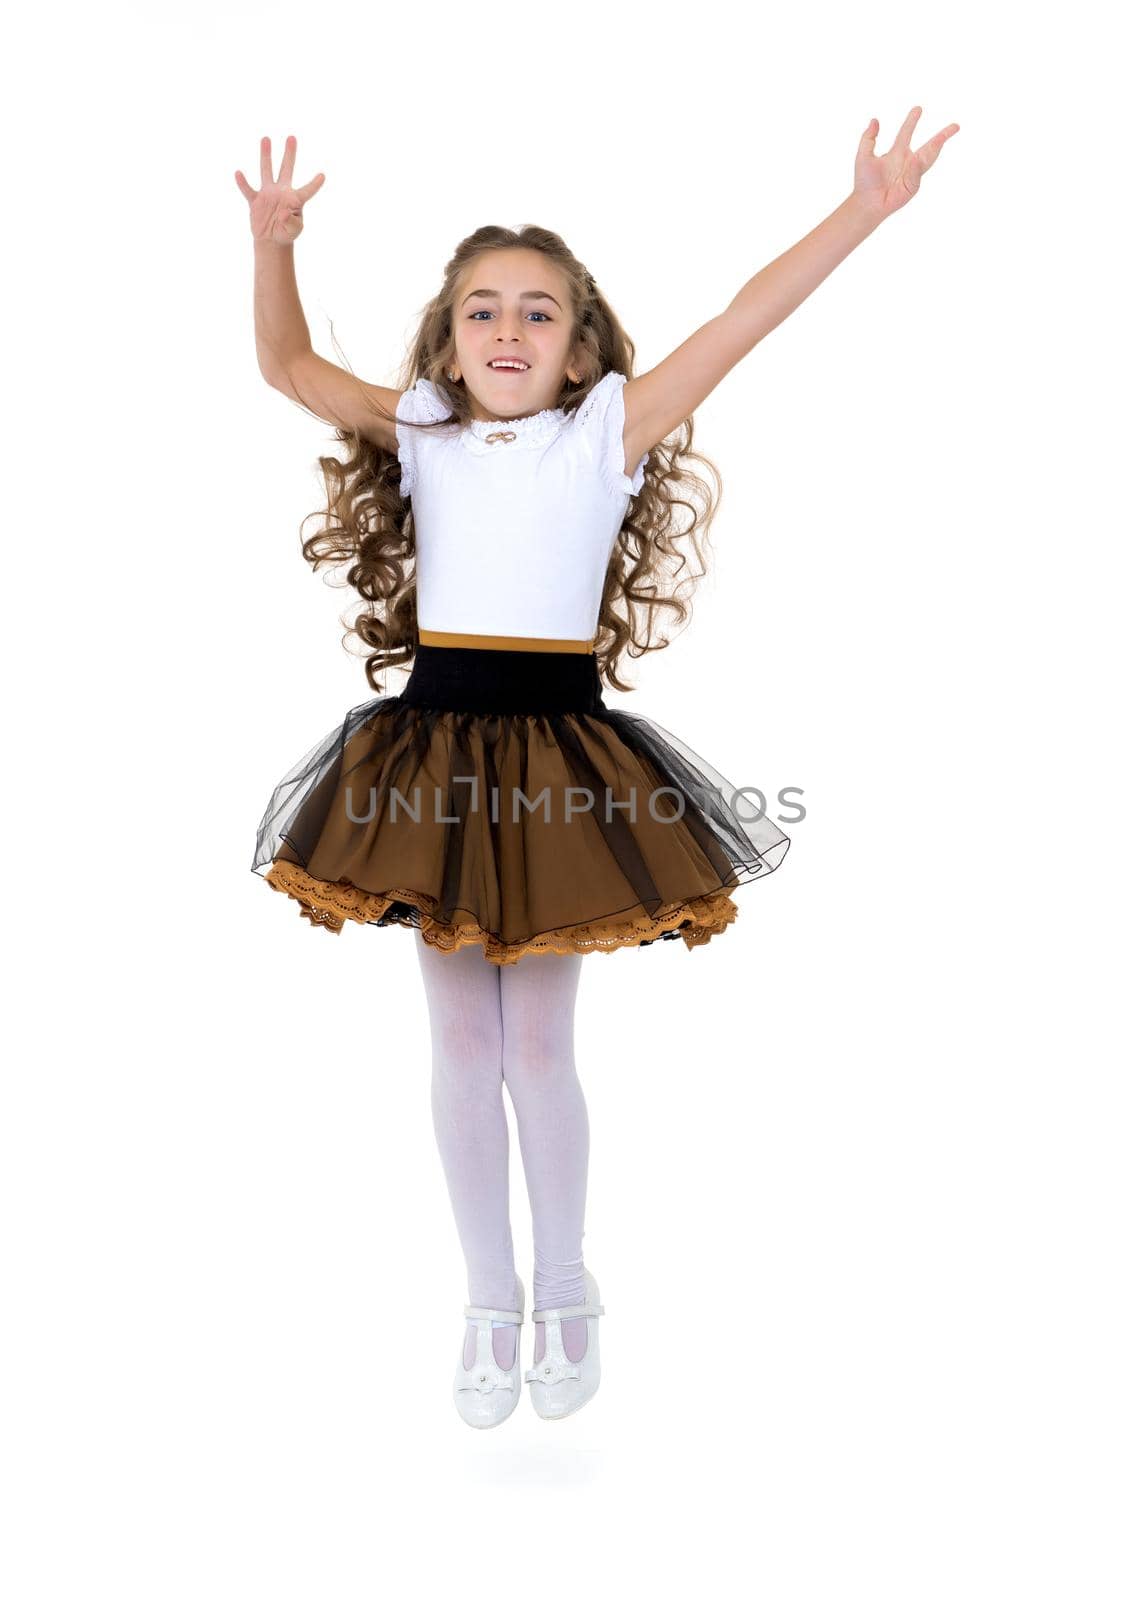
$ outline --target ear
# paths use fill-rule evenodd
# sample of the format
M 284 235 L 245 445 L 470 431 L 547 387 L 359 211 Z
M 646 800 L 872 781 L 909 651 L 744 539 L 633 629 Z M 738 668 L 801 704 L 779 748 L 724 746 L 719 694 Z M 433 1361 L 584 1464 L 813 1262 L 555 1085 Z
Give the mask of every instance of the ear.
M 573 343 L 569 356 L 566 372 L 570 382 L 577 385 L 581 383 L 583 379 L 578 369 L 588 364 L 590 359 L 588 350 L 581 344 Z

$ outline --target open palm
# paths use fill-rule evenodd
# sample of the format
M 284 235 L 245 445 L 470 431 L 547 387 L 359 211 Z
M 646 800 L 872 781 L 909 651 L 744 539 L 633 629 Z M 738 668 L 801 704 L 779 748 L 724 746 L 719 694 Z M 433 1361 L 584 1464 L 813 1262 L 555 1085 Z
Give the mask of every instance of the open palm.
M 295 136 L 287 137 L 282 161 L 277 179 L 273 176 L 270 138 L 261 139 L 260 156 L 261 190 L 253 190 L 240 170 L 235 172 L 236 183 L 250 205 L 251 230 L 256 240 L 269 240 L 277 244 L 290 244 L 299 236 L 303 228 L 302 207 L 324 183 L 324 173 L 319 173 L 299 190 L 291 186 L 297 146 Z
M 880 217 L 891 214 L 907 203 L 919 190 L 921 179 L 935 162 L 945 142 L 959 130 L 959 124 L 949 124 L 915 151 L 909 149 L 910 141 L 922 108 L 916 105 L 906 117 L 891 148 L 883 156 L 876 156 L 873 151 L 880 124 L 876 118 L 872 119 L 861 137 L 855 165 L 854 194 Z

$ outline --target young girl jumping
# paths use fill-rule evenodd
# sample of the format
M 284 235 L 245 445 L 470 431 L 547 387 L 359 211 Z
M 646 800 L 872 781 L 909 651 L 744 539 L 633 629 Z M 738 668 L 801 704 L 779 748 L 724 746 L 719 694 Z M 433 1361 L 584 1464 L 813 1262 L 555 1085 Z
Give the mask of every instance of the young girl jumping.
M 876 118 L 859 139 L 853 192 L 811 233 L 752 278 L 726 307 L 647 374 L 632 377 L 633 345 L 594 279 L 557 235 L 540 227 L 481 227 L 458 245 L 422 318 L 396 390 L 365 383 L 314 353 L 294 277 L 293 245 L 322 174 L 295 190 L 293 136 L 274 179 L 269 138 L 261 141 L 261 189 L 234 174 L 249 207 L 255 254 L 255 323 L 259 368 L 268 382 L 335 427 L 349 458 L 321 457 L 328 501 L 323 529 L 301 545 L 311 565 L 342 564 L 365 603 L 351 630 L 370 648 L 365 672 L 374 696 L 349 711 L 275 786 L 258 830 L 253 868 L 314 927 L 339 934 L 345 922 L 413 928 L 431 1023 L 433 1122 L 467 1271 L 466 1333 L 452 1382 L 456 1409 L 475 1428 L 504 1422 L 519 1400 L 525 1294 L 510 1235 L 505 1083 L 514 1105 L 533 1225 L 533 1364 L 524 1374 L 538 1416 L 563 1419 L 589 1401 L 600 1383 L 599 1287 L 582 1259 L 590 1133 L 573 1051 L 574 1010 L 583 956 L 683 940 L 690 950 L 725 932 L 738 913 L 729 891 L 776 870 L 790 839 L 719 771 L 665 727 L 603 701 L 603 682 L 624 691 L 618 663 L 669 643 L 650 638 L 657 610 L 686 622 L 690 587 L 706 572 L 704 538 L 716 508 L 704 480 L 689 470 L 694 411 L 733 367 L 887 217 L 911 200 L 955 123 L 912 152 L 915 106 L 885 156 L 875 156 Z M 412 662 L 402 693 L 385 695 L 377 673 Z

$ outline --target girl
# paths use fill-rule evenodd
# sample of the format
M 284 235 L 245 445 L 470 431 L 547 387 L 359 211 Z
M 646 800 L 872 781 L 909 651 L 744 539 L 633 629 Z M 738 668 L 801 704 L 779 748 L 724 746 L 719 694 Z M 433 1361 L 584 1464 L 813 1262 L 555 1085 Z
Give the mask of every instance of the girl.
M 375 696 L 353 709 L 277 783 L 258 829 L 253 868 L 314 927 L 340 934 L 345 921 L 415 929 L 432 1041 L 431 1111 L 468 1275 L 466 1331 L 452 1390 L 465 1422 L 490 1428 L 512 1413 L 521 1394 L 519 1335 L 526 1305 L 509 1226 L 506 1084 L 516 1113 L 534 1232 L 534 1358 L 524 1377 L 541 1418 L 564 1418 L 590 1400 L 600 1382 L 598 1285 L 582 1259 L 589 1140 L 586 1108 L 572 1053 L 574 1009 L 583 956 L 683 939 L 689 950 L 724 932 L 738 912 L 729 890 L 776 870 L 790 839 L 674 733 L 602 700 L 603 680 L 620 690 L 619 659 L 666 646 L 648 635 L 659 607 L 686 621 L 688 588 L 706 571 L 702 541 L 715 509 L 703 480 L 687 470 L 695 409 L 722 378 L 890 214 L 909 201 L 955 124 L 911 152 L 916 106 L 886 156 L 875 157 L 876 118 L 860 137 L 853 193 L 809 235 L 749 281 L 730 303 L 649 373 L 632 378 L 633 346 L 595 281 L 558 236 L 540 227 L 482 227 L 459 245 L 423 315 L 397 390 L 367 384 L 313 352 L 291 260 L 305 204 L 325 178 L 292 188 L 296 141 L 290 136 L 277 179 L 263 138 L 259 191 L 237 171 L 255 242 L 255 322 L 259 366 L 268 382 L 335 426 L 349 458 L 321 457 L 328 499 L 324 528 L 301 546 L 312 566 L 343 563 L 366 604 L 352 629 L 370 648 L 365 673 Z M 383 696 L 377 673 L 412 661 L 402 693 Z

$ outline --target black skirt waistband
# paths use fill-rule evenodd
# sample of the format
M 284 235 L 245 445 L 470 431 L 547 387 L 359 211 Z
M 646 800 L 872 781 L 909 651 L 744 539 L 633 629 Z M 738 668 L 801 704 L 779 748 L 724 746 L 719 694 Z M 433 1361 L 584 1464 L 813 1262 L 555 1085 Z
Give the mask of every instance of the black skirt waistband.
M 603 708 L 602 685 L 595 653 L 447 647 L 422 644 L 417 647 L 409 679 L 399 699 L 410 706 L 498 715 L 539 715 L 564 712 L 586 713 Z

